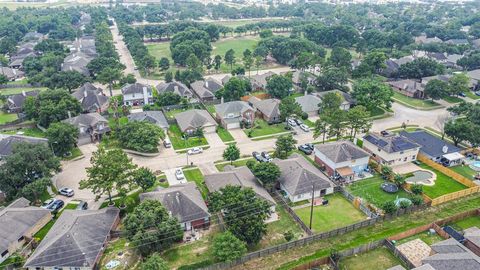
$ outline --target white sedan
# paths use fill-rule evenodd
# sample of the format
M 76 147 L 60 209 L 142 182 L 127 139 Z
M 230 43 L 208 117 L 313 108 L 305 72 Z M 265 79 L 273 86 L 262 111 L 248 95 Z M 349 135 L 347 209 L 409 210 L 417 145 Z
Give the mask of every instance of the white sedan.
M 181 180 L 185 179 L 184 173 L 183 173 L 182 169 L 178 168 L 180 169 L 176 169 L 175 171 L 175 175 L 177 179 L 177 180 Z
M 188 150 L 187 153 L 188 155 L 192 155 L 199 154 L 203 152 L 203 149 L 199 147 L 195 147 L 193 148 Z
M 309 132 L 310 130 L 308 126 L 304 124 L 302 124 L 300 125 L 300 129 L 301 129 L 306 132 Z

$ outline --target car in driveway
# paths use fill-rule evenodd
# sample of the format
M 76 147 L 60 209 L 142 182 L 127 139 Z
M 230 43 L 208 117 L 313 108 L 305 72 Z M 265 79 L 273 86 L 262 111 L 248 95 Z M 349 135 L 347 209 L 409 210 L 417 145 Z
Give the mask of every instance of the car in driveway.
M 177 180 L 181 180 L 185 179 L 185 177 L 182 169 L 178 168 L 180 169 L 176 169 L 175 172 L 175 176 Z
M 303 124 L 303 123 L 300 119 L 294 118 L 293 120 L 295 121 L 298 126 L 299 124 L 299 126 Z
M 74 191 L 70 188 L 64 187 L 59 190 L 59 194 L 67 197 L 70 197 L 74 196 Z
M 301 129 L 305 132 L 309 132 L 310 130 L 308 126 L 304 124 L 302 124 L 300 125 L 300 129 Z
M 80 201 L 78 205 L 77 206 L 76 210 L 87 210 L 88 208 L 88 203 L 84 201 Z
M 463 92 L 462 92 L 458 94 L 460 97 L 466 97 L 466 94 Z
M 261 153 L 262 158 L 263 157 L 266 163 L 267 162 L 271 162 L 272 160 L 272 159 L 268 152 L 264 151 Z
M 312 154 L 313 150 L 313 149 L 308 146 L 309 145 L 303 144 L 298 146 L 298 150 L 306 154 L 307 155 L 308 155 Z
M 295 120 L 290 118 L 290 119 L 287 120 L 287 124 L 290 126 L 294 127 L 298 125 L 297 124 Z
M 41 208 L 47 209 L 57 200 L 53 198 L 52 198 L 50 199 L 49 199 L 43 202 L 41 206 Z
M 476 91 L 475 94 L 475 95 L 480 96 L 480 91 Z
M 259 152 L 254 151 L 253 153 L 252 151 L 252 156 L 259 162 L 265 162 L 265 160 Z
M 47 208 L 47 209 L 51 211 L 52 212 L 56 212 L 61 209 L 64 205 L 65 204 L 63 200 L 57 199 Z
M 188 150 L 187 153 L 188 155 L 192 155 L 199 154 L 203 152 L 203 149 L 199 147 L 195 147 L 193 148 Z

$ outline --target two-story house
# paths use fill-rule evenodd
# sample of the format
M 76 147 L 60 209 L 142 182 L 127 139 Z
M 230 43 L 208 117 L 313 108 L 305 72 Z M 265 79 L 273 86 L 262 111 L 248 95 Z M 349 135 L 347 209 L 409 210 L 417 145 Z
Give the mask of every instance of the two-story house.
M 71 124 L 75 126 L 79 129 L 78 145 L 86 144 L 91 142 L 100 141 L 103 135 L 111 131 L 108 125 L 108 120 L 104 118 L 104 117 L 97 113 L 90 113 L 86 114 L 81 114 L 75 117 L 69 118 L 63 121 L 64 122 Z
M 217 119 L 222 126 L 226 129 L 240 128 L 241 121 L 247 125 L 251 125 L 254 121 L 255 117 L 255 111 L 247 102 L 243 101 L 232 101 L 215 105 Z
M 404 164 L 416 160 L 420 147 L 421 146 L 404 137 L 386 132 L 383 132 L 383 134 L 371 133 L 363 137 L 363 148 L 372 155 L 372 158 L 382 165 L 394 166 Z
M 124 105 L 129 106 L 142 106 L 148 104 L 153 104 L 153 94 L 151 86 L 139 83 L 135 83 L 133 84 L 128 84 L 124 86 L 121 90 L 122 92 Z

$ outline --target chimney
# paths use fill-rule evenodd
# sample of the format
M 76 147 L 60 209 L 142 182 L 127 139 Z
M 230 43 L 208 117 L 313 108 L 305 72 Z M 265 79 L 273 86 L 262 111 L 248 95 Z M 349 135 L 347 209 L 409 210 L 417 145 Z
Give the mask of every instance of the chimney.
M 209 87 L 209 83 L 207 79 L 205 82 L 205 88 L 208 88 Z
M 174 92 L 178 92 L 178 86 L 176 84 L 174 87 Z
M 26 97 L 26 93 L 25 90 L 22 90 L 22 94 L 25 98 Z
M 88 94 L 88 93 L 85 89 L 84 94 L 84 98 L 86 98 Z

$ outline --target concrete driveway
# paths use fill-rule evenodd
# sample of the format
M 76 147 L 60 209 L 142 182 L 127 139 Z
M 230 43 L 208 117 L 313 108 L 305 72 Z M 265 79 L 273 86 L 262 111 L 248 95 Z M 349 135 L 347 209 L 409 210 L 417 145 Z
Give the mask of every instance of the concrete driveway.
M 218 135 L 217 133 L 213 132 L 211 133 L 205 133 L 204 136 L 205 137 L 207 141 L 210 146 L 210 148 L 215 148 L 224 147 L 225 145 L 221 139 Z
M 187 180 L 185 179 L 179 180 L 176 178 L 175 171 L 181 168 L 176 168 L 172 169 L 164 170 L 166 178 L 170 186 L 182 184 L 187 182 Z
M 248 137 L 242 129 L 238 128 L 236 129 L 234 129 L 228 130 L 237 143 L 247 143 L 251 142 L 251 139 L 249 138 Z

